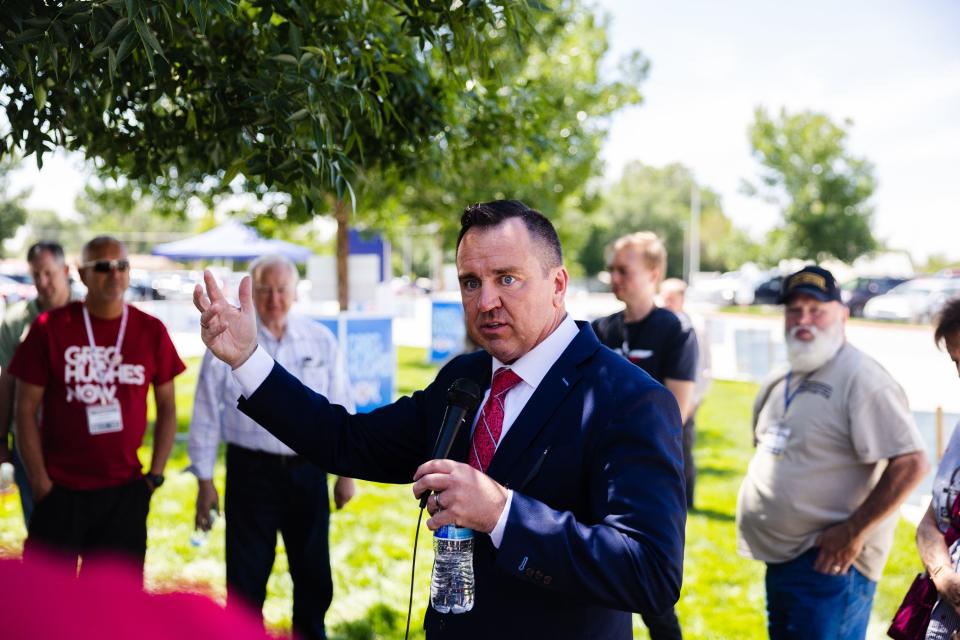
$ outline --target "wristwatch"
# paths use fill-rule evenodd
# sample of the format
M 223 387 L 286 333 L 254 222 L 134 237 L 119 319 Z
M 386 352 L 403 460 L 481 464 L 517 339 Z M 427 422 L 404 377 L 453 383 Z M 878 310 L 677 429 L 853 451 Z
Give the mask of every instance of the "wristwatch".
M 146 473 L 144 477 L 151 483 L 154 489 L 159 488 L 164 482 L 165 478 L 163 474 Z

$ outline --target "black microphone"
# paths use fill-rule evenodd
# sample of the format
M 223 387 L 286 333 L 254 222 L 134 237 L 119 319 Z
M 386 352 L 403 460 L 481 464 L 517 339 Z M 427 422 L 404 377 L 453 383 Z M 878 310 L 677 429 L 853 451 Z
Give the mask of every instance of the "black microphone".
M 478 385 L 472 380 L 465 378 L 459 378 L 452 383 L 447 392 L 447 405 L 432 457 L 431 459 L 440 459 L 447 458 L 461 426 L 465 421 L 468 414 L 472 413 L 479 403 L 481 396 L 481 391 Z M 420 499 L 420 507 L 425 508 L 431 491 L 426 491 Z

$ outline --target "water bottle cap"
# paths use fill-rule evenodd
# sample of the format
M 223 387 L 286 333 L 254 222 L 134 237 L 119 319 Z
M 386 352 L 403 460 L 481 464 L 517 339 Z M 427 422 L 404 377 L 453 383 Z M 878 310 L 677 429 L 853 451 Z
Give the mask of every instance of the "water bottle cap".
M 434 537 L 436 538 L 454 540 L 469 540 L 473 538 L 473 532 L 471 529 L 454 525 L 446 525 L 436 530 Z

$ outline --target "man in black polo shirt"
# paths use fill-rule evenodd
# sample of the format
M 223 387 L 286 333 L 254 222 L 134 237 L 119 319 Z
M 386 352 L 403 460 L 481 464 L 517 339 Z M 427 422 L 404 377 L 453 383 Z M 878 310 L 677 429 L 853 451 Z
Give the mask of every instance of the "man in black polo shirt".
M 650 232 L 638 232 L 619 238 L 607 248 L 612 293 L 627 306 L 623 311 L 593 321 L 592 326 L 602 343 L 623 355 L 669 389 L 677 400 L 682 420 L 685 424 L 693 411 L 698 354 L 697 339 L 691 327 L 682 323 L 674 313 L 655 304 L 655 295 L 666 270 L 666 250 L 657 236 Z M 676 612 L 672 609 L 661 616 L 642 616 L 653 640 L 661 640 L 682 638 Z M 692 493 L 688 493 L 688 508 L 692 499 Z M 685 459 L 685 466 L 691 462 Z

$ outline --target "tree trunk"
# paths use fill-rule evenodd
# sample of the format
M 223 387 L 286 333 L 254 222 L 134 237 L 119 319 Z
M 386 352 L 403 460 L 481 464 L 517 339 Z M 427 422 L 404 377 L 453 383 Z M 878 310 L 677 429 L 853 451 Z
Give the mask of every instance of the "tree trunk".
M 433 284 L 432 282 L 433 291 L 443 291 L 445 288 L 443 269 L 444 262 L 443 257 L 444 241 L 443 234 L 438 232 L 434 237 L 434 245 L 432 253 L 433 259 Z
M 349 209 L 347 204 L 343 199 L 336 200 L 334 212 L 337 223 L 336 255 L 338 300 L 341 311 L 347 311 L 349 300 L 349 286 L 348 268 L 349 246 L 348 231 Z

